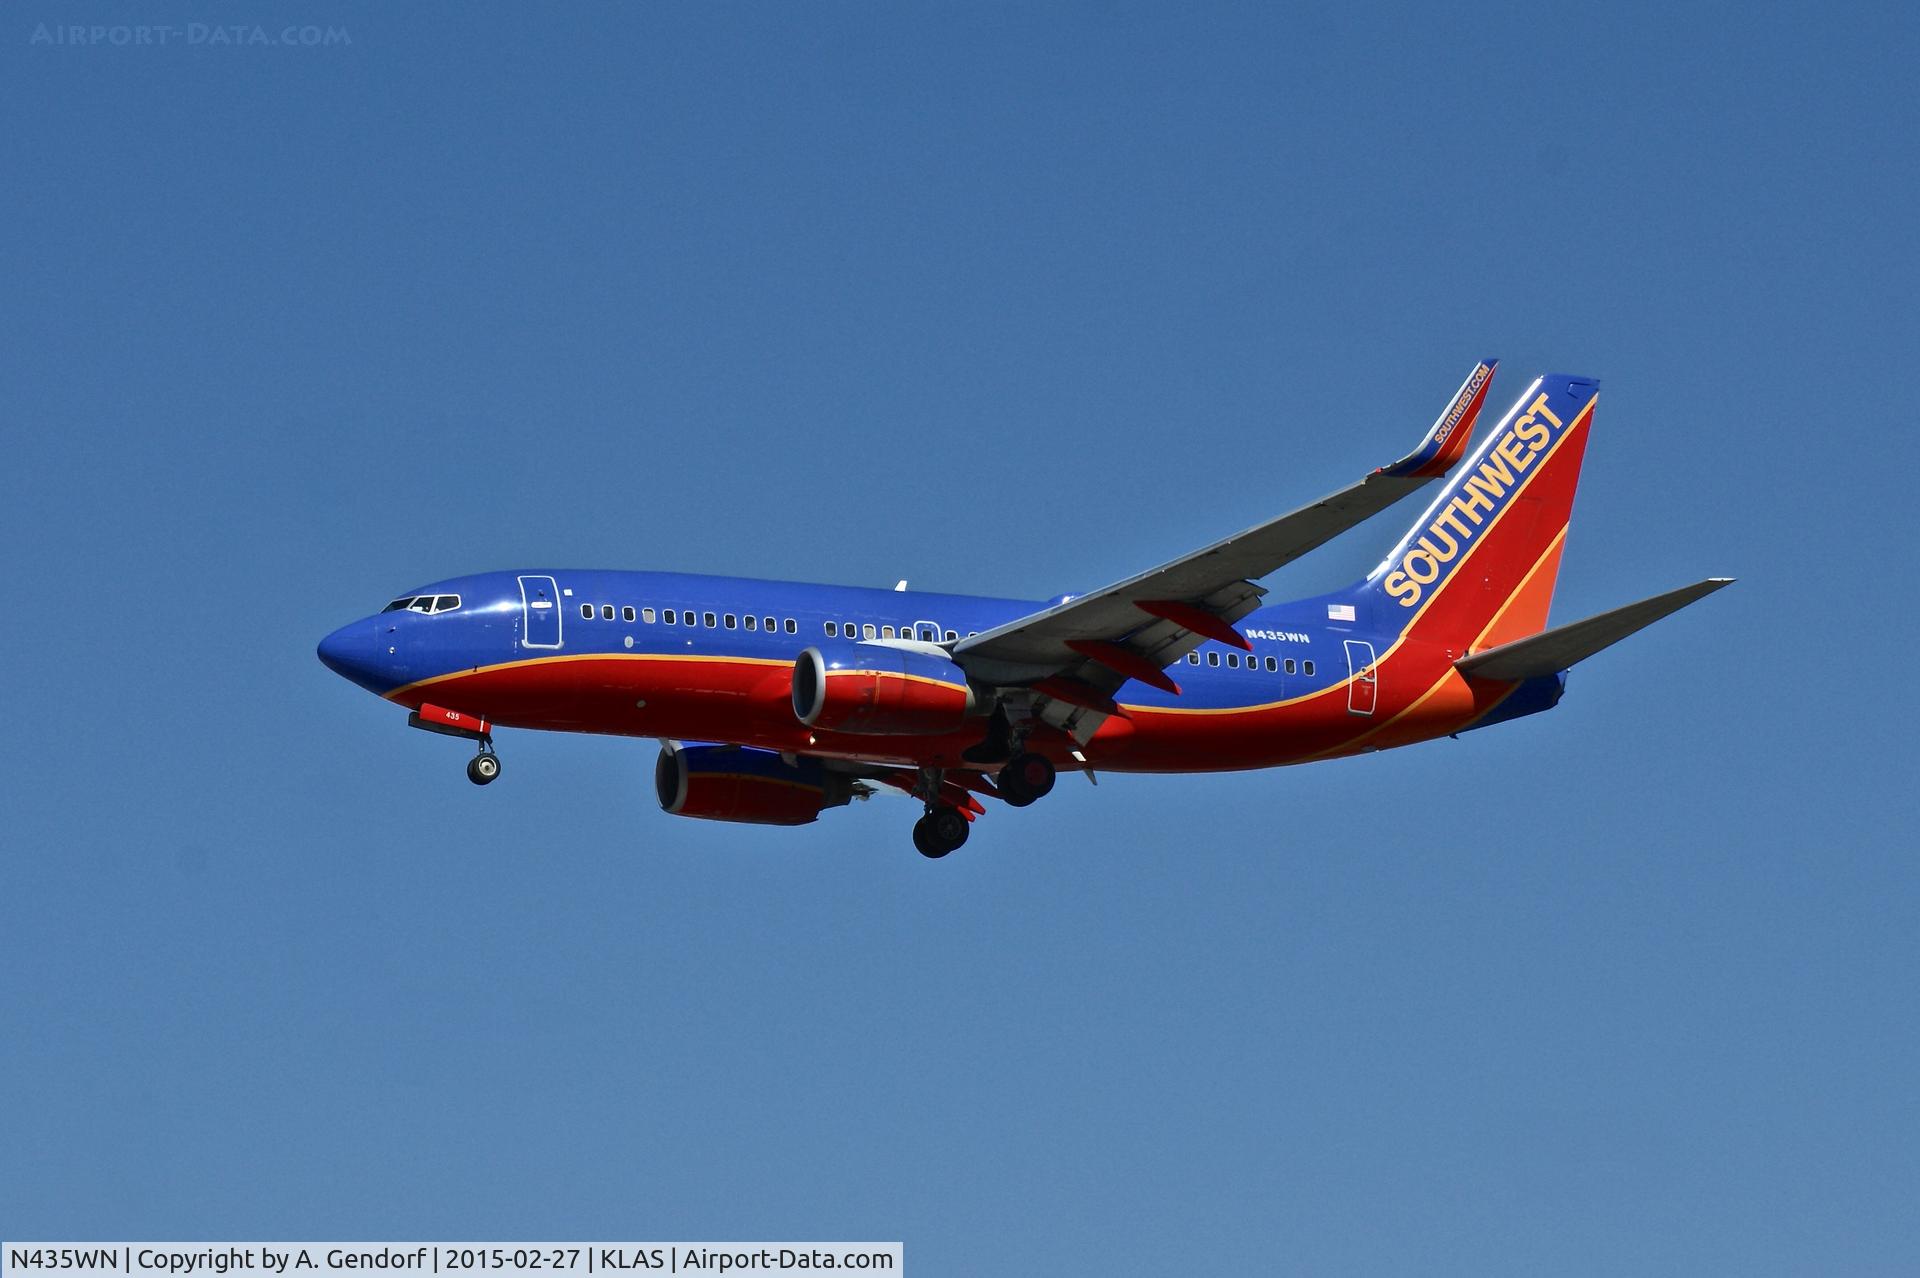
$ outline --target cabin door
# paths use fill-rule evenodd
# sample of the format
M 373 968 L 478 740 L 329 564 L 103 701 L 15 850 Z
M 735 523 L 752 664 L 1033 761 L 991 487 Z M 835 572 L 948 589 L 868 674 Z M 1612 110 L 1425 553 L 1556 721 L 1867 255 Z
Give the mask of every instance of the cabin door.
M 1346 639 L 1344 643 L 1351 678 L 1349 684 L 1349 713 L 1369 717 L 1374 713 L 1377 701 L 1377 678 L 1375 650 L 1369 641 Z
M 562 645 L 562 610 L 560 604 L 560 593 L 553 578 L 546 576 L 521 576 L 519 580 L 523 601 L 522 646 L 531 649 L 559 649 Z

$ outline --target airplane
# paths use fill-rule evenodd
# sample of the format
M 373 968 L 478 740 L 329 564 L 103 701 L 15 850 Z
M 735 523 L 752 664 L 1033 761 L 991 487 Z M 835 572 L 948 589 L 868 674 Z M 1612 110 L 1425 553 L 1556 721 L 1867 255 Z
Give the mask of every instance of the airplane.
M 1101 589 L 1040 602 L 893 590 L 658 572 L 533 568 L 456 577 L 415 588 L 324 638 L 317 655 L 331 670 L 408 711 L 409 725 L 476 743 L 468 778 L 484 786 L 501 775 L 492 735 L 497 726 L 660 739 L 655 793 L 667 814 L 713 820 L 794 826 L 890 787 L 920 803 L 913 844 L 936 860 L 961 847 L 989 802 L 1024 808 L 1049 794 L 1060 771 L 1177 773 L 1254 769 L 1343 757 L 1455 735 L 1554 708 L 1573 665 L 1732 581 L 1714 577 L 1565 625 L 1546 623 L 1599 389 L 1596 379 L 1557 374 L 1535 379 L 1469 456 L 1468 445 L 1497 364 L 1478 362 L 1413 452 L 1319 501 Z M 1315 597 L 1268 604 L 1261 578 L 1443 477 L 1447 482 L 1377 567 L 1353 586 Z

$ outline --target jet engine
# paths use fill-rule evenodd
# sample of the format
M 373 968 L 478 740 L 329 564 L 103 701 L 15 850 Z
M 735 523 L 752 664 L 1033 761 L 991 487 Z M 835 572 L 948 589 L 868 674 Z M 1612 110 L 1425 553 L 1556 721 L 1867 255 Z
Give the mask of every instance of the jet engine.
M 978 704 L 963 670 L 942 653 L 881 644 L 839 642 L 809 647 L 797 658 L 792 675 L 792 700 L 795 713 L 806 726 L 858 734 L 939 734 L 957 729 Z
M 721 745 L 683 746 L 671 743 L 663 748 L 656 763 L 655 785 L 662 809 L 670 814 L 703 819 L 774 825 L 799 825 L 813 822 L 825 808 L 846 805 L 859 785 L 850 777 L 828 771 L 816 760 L 801 758 L 790 764 L 780 753 L 747 747 Z

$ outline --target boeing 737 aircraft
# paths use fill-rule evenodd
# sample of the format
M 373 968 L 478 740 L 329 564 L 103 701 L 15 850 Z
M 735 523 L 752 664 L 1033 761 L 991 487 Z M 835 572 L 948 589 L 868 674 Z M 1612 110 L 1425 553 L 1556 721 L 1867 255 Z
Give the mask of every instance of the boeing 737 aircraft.
M 1550 630 L 1546 621 L 1598 392 L 1595 380 L 1556 374 L 1534 381 L 1468 457 L 1468 443 L 1495 369 L 1478 363 L 1414 452 L 1313 504 L 1098 591 L 1036 602 L 669 573 L 539 568 L 464 576 L 416 588 L 321 641 L 319 659 L 352 682 L 410 710 L 409 724 L 478 743 L 467 775 L 483 786 L 501 773 L 492 733 L 500 726 L 662 739 L 655 786 L 666 813 L 719 820 L 795 826 L 885 786 L 906 792 L 925 809 L 912 834 L 923 855 L 938 858 L 961 846 L 988 799 L 1023 808 L 1052 790 L 1057 772 L 1189 772 L 1262 768 L 1346 756 L 1447 736 L 1553 708 L 1575 663 L 1728 583 L 1717 577 Z M 1451 472 L 1451 478 L 1376 569 L 1354 586 L 1318 597 L 1268 604 L 1262 577 Z

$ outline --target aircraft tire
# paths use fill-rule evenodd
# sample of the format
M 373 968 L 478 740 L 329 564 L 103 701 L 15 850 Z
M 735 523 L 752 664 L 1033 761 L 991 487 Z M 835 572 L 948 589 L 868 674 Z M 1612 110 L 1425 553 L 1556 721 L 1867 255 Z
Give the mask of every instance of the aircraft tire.
M 916 849 L 923 856 L 929 859 L 938 859 L 948 854 L 951 849 L 943 848 L 934 840 L 931 830 L 931 817 L 923 817 L 913 826 L 912 837 Z
M 917 822 L 913 830 L 913 838 L 916 849 L 924 856 L 934 860 L 944 857 L 965 843 L 969 833 L 969 823 L 953 808 L 943 807 L 928 813 Z
M 1020 754 L 1006 764 L 998 774 L 997 787 L 1001 797 L 1012 806 L 1019 807 L 1027 806 L 1048 794 L 1054 786 L 1056 775 L 1053 765 L 1042 756 L 1029 752 Z
M 474 784 L 483 786 L 489 784 L 499 776 L 501 767 L 498 757 L 491 753 L 480 753 L 470 760 L 467 766 L 467 775 Z

